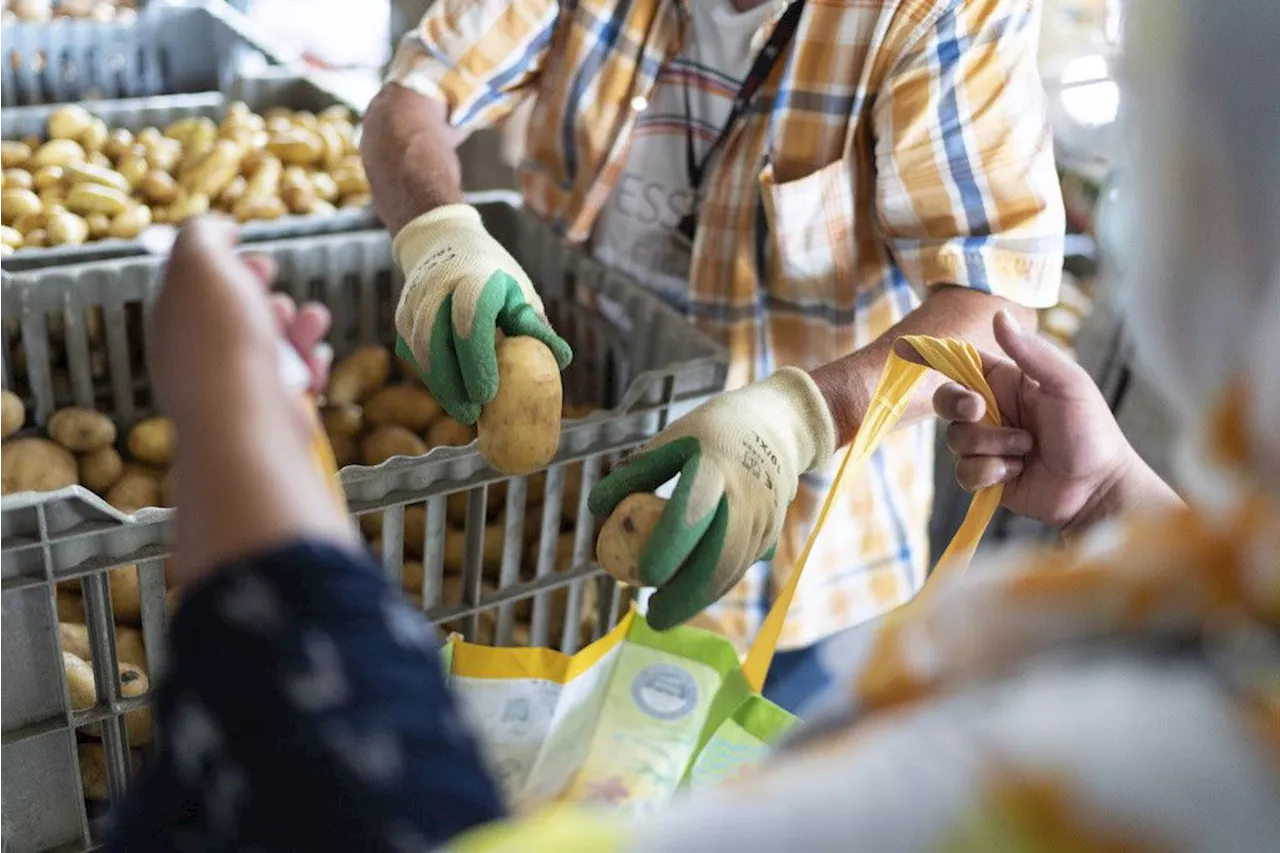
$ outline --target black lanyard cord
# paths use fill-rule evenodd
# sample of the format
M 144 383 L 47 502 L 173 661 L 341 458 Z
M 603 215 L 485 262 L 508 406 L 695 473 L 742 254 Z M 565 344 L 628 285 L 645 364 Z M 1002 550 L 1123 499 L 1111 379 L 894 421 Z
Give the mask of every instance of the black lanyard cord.
M 697 226 L 697 209 L 701 199 L 702 186 L 711 162 L 743 119 L 752 101 L 777 64 L 796 31 L 806 0 L 794 0 L 779 19 L 764 46 L 753 62 L 733 102 L 729 115 L 712 144 L 701 158 L 697 158 L 694 141 L 693 115 L 687 77 L 682 80 L 686 123 L 686 166 L 689 184 L 694 196 L 694 209 L 679 223 L 679 231 L 692 242 Z

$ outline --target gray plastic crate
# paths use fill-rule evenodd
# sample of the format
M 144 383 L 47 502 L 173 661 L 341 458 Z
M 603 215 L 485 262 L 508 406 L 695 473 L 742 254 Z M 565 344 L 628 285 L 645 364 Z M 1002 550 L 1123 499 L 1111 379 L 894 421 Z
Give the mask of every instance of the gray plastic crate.
M 179 5 L 151 4 L 130 21 L 99 21 L 65 18 L 43 23 L 8 22 L 0 31 L 6 59 L 0 72 L 0 98 L 4 107 L 222 90 L 252 61 L 257 65 L 280 64 L 280 58 L 261 43 L 244 17 L 221 1 Z
M 231 101 L 243 101 L 256 112 L 279 106 L 316 112 L 334 104 L 346 105 L 336 95 L 305 78 L 276 74 L 242 78 L 229 85 L 225 91 L 95 102 L 84 106 L 110 126 L 136 131 L 149 126 L 162 128 L 170 122 L 189 116 L 205 116 L 220 121 Z M 290 215 L 274 221 L 245 223 L 242 239 L 252 242 L 315 234 L 374 228 L 378 222 L 371 209 L 345 209 L 326 216 Z M 17 271 L 142 254 L 143 250 L 138 240 L 105 239 L 76 246 L 62 246 L 21 250 L 2 259 L 5 271 Z M 49 117 L 59 106 L 6 108 L 0 113 L 0 137 L 10 140 L 32 135 L 44 138 Z
M 627 605 L 626 593 L 590 563 L 596 524 L 585 509 L 586 493 L 616 456 L 664 427 L 672 405 L 697 401 L 722 389 L 726 374 L 726 354 L 658 300 L 625 278 L 566 248 L 532 216 L 505 202 L 481 204 L 488 227 L 516 256 L 540 288 L 556 326 L 575 345 L 575 361 L 564 376 L 567 400 L 606 407 L 584 419 L 565 422 L 559 455 L 545 474 L 505 479 L 481 461 L 474 447 L 437 449 L 419 458 L 396 457 L 376 467 L 348 466 L 341 475 L 353 515 L 383 517 L 382 561 L 390 578 L 400 580 L 407 543 L 402 524 L 407 510 L 422 524 L 423 610 L 429 619 L 483 641 L 574 649 L 613 626 Z M 59 580 L 80 578 L 96 660 L 115 660 L 105 569 L 138 565 L 149 667 L 155 676 L 164 666 L 164 557 L 169 554 L 174 512 L 152 508 L 124 516 L 82 486 L 57 492 L 6 496 L 0 502 L 2 573 L 4 836 L 9 850 L 88 849 L 94 845 L 94 817 L 82 801 L 75 727 L 101 722 L 115 800 L 128 782 L 123 714 L 148 700 L 122 698 L 110 671 L 97 673 L 106 695 L 93 710 L 71 713 L 62 674 L 52 589 Z M 25 398 L 32 430 L 41 428 L 56 408 L 73 403 L 109 412 L 123 429 L 153 410 L 137 322 L 159 283 L 160 259 L 142 257 L 3 275 L 3 384 Z M 400 285 L 385 232 L 373 231 L 262 243 L 253 248 L 272 256 L 279 268 L 278 287 L 297 298 L 327 303 L 335 321 L 330 340 L 339 358 L 359 345 L 392 342 L 394 309 Z M 464 503 L 462 570 L 446 575 L 446 518 Z M 105 374 L 93 365 L 84 318 L 90 309 L 101 309 L 107 361 Z M 61 324 L 66 354 L 56 366 L 49 362 L 51 321 Z M 535 476 L 546 497 L 541 514 L 526 520 L 526 502 Z M 494 488 L 504 489 L 504 522 L 499 529 L 486 511 Z M 576 507 L 563 505 L 569 478 L 581 478 Z M 514 629 L 519 609 L 532 610 L 527 638 Z M 525 524 L 539 526 L 537 545 L 526 553 Z M 587 630 L 575 618 L 594 594 Z M 485 555 L 501 535 L 500 564 Z M 556 606 L 566 613 L 560 633 L 553 634 Z M 66 387 L 54 378 L 66 368 Z M 457 586 L 443 596 L 447 577 Z

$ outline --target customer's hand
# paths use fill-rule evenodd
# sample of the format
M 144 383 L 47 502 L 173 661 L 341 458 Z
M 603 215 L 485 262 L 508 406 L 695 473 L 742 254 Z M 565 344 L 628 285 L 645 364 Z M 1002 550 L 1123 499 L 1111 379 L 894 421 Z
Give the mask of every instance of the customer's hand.
M 495 398 L 499 382 L 495 348 L 498 328 L 508 335 L 534 337 L 549 347 L 563 371 L 573 357 L 569 345 L 550 328 L 542 303 L 529 278 L 508 251 L 487 232 L 476 209 L 463 203 L 434 209 L 407 224 L 394 239 L 394 254 L 406 279 L 396 314 L 399 354 L 413 361 L 431 393 L 449 414 L 463 423 L 476 423 L 482 406 Z
M 267 296 L 272 267 L 266 259 L 237 256 L 238 229 L 229 221 L 202 216 L 186 224 L 178 234 L 161 289 L 149 313 L 148 353 L 152 378 L 161 403 L 174 420 L 178 437 L 174 468 L 178 505 L 176 583 L 190 583 L 234 559 L 304 537 L 348 544 L 355 542 L 350 523 L 335 501 L 312 455 L 313 423 L 295 392 L 284 387 L 278 348 L 283 334 L 310 365 L 314 387 L 321 386 L 328 363 L 316 346 L 328 330 L 329 315 L 321 305 L 305 305 L 296 310 L 290 301 Z
M 968 492 L 1004 483 L 1003 504 L 1011 511 L 1064 529 L 1079 526 L 1140 463 L 1092 379 L 1084 370 L 1036 334 L 1023 330 L 1003 311 L 995 319 L 994 334 L 1007 357 L 982 353 L 983 371 L 999 405 L 1003 426 L 997 427 L 983 421 L 985 402 L 982 396 L 951 382 L 939 388 L 933 397 L 937 416 L 951 422 L 946 431 L 947 444 L 956 457 L 956 481 Z M 907 360 L 923 363 L 911 347 L 898 342 L 894 350 Z
M 638 562 L 641 585 L 658 588 L 649 603 L 648 620 L 659 631 L 683 623 L 726 593 L 755 561 L 768 558 L 777 541 L 787 508 L 795 497 L 800 474 L 828 461 L 835 449 L 835 427 L 826 400 L 809 375 L 795 368 L 784 368 L 769 379 L 718 397 L 668 427 L 603 479 L 591 492 L 588 505 L 595 516 L 607 517 L 628 494 L 653 491 L 679 474 L 679 482 Z

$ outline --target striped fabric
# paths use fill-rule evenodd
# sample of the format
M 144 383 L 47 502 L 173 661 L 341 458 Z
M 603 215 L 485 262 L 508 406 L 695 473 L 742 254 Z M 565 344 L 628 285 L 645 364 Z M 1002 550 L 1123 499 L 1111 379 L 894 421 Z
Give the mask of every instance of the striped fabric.
M 1036 55 L 1040 10 L 1035 0 L 808 0 L 795 37 L 706 181 L 685 315 L 730 349 L 732 387 L 763 377 L 785 364 L 812 368 L 864 347 L 913 310 L 930 286 L 949 284 L 980 289 L 1038 308 L 1056 303 L 1061 267 L 1064 220 Z M 689 13 L 684 0 L 438 0 L 416 31 L 404 38 L 388 78 L 446 103 L 451 123 L 469 130 L 499 122 L 525 98 L 535 99 L 520 177 L 526 203 L 576 243 L 585 243 L 625 164 L 629 141 L 647 106 L 658 76 L 680 49 Z M 926 529 L 933 484 L 932 425 L 904 428 L 885 444 L 864 476 L 847 486 L 801 586 L 781 645 L 800 648 L 903 602 L 920 586 L 928 559 Z M 804 478 L 773 566 L 759 566 L 708 615 L 727 635 L 744 642 L 753 635 L 771 597 L 801 547 L 828 484 L 827 473 Z M 762 28 L 761 42 L 785 7 L 781 2 Z

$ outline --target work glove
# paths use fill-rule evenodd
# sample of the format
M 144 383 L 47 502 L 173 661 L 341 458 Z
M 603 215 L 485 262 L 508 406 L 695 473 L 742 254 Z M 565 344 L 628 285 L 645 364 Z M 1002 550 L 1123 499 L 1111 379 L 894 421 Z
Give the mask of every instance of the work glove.
M 662 631 L 688 620 L 729 591 L 754 562 L 772 557 L 788 507 L 796 495 L 800 474 L 827 462 L 836 449 L 836 430 L 827 403 L 811 377 L 802 370 L 786 367 L 767 379 L 714 399 L 674 423 L 626 459 L 591 490 L 588 507 L 596 517 L 606 518 L 628 494 L 653 491 L 679 474 L 676 488 L 639 558 L 638 571 L 642 586 L 657 587 L 649 603 L 648 622 Z
M 437 208 L 409 222 L 394 239 L 393 253 L 406 279 L 396 311 L 397 354 L 413 363 L 425 384 L 449 415 L 466 424 L 476 423 L 482 406 L 496 397 L 499 379 L 495 350 L 497 329 L 509 336 L 529 336 L 547 345 L 563 371 L 573 357 L 570 346 L 550 328 L 542 303 L 526 273 L 505 248 L 484 229 L 479 212 L 468 204 L 455 204 Z

